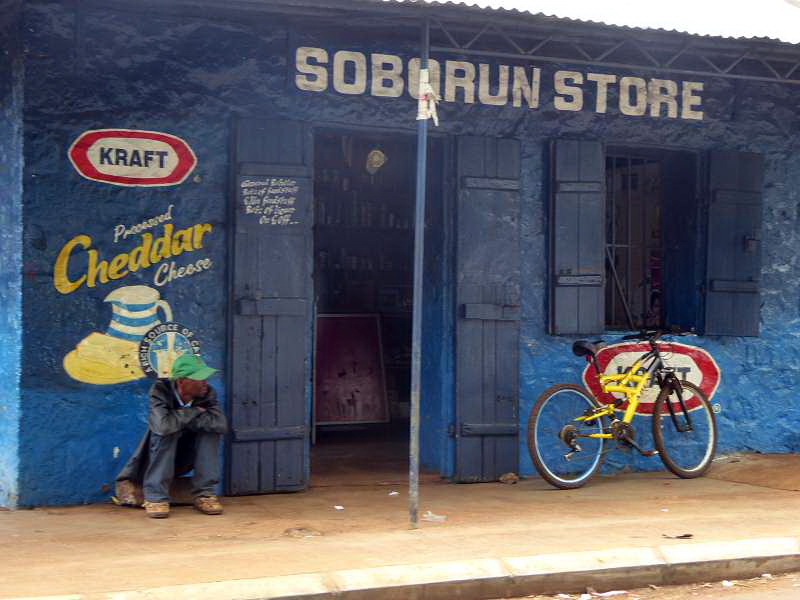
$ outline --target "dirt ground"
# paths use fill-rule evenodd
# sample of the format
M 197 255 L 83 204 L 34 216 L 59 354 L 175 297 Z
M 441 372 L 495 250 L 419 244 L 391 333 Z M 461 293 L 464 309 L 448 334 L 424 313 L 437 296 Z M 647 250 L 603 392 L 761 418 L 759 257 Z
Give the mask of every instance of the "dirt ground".
M 757 474 L 757 460 L 775 461 L 769 457 L 716 465 L 711 477 L 684 481 L 665 473 L 631 474 L 597 478 L 580 490 L 557 491 L 536 478 L 511 485 L 501 483 L 456 485 L 427 477 L 420 492 L 420 514 L 431 513 L 445 518 L 443 522 L 422 521 L 418 530 L 408 529 L 407 489 L 402 477 L 383 472 L 379 481 L 358 479 L 316 484 L 304 493 L 225 498 L 225 515 L 213 517 L 201 515 L 188 506 L 174 508 L 169 520 L 148 520 L 142 510 L 102 505 L 0 512 L 0 597 L 96 592 L 373 567 L 624 548 L 800 535 L 800 493 L 717 479 L 745 477 L 735 467 Z M 768 467 L 792 475 L 794 457 L 789 457 L 788 467 Z M 675 539 L 689 532 L 691 539 Z M 781 479 L 772 475 L 770 485 Z
M 747 484 L 776 489 L 791 491 L 800 491 L 800 455 L 755 454 L 723 456 L 717 458 L 707 476 L 720 480 Z

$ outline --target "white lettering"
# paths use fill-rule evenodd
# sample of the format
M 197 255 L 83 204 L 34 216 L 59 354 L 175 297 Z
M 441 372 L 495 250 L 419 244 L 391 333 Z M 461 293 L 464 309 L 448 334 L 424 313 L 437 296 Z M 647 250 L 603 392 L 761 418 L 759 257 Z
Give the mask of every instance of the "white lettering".
M 694 93 L 703 91 L 705 85 L 701 82 L 695 82 L 683 81 L 682 104 L 682 112 L 681 116 L 683 119 L 702 120 L 704 117 L 704 112 L 701 110 L 694 110 L 695 106 L 699 108 L 702 102 L 702 98 Z
M 529 81 L 524 67 L 515 66 L 513 73 L 513 86 L 512 90 L 513 106 L 518 107 L 522 106 L 523 97 L 526 101 L 531 109 L 538 108 L 540 96 L 541 68 L 531 68 L 531 80 Z
M 491 86 L 490 77 L 491 73 L 489 64 L 479 64 L 479 91 L 478 96 L 480 102 L 487 105 L 500 106 L 506 105 L 508 101 L 509 73 L 509 67 L 505 65 L 500 65 L 498 82 L 496 94 L 491 94 L 490 90 Z
M 643 116 L 646 112 L 648 103 L 647 90 L 647 85 L 644 79 L 636 77 L 622 77 L 620 80 L 619 104 L 621 113 L 630 116 Z M 631 100 L 631 91 L 633 91 L 635 98 L 633 102 Z
M 559 111 L 593 110 L 600 114 L 608 113 L 609 97 L 618 94 L 619 113 L 630 116 L 648 115 L 657 118 L 703 119 L 702 100 L 703 83 L 631 76 L 621 77 L 610 74 L 562 70 L 553 72 L 553 108 Z M 321 48 L 297 47 L 296 52 L 296 67 L 295 80 L 297 89 L 321 93 L 331 88 L 340 93 L 350 95 L 370 94 L 376 97 L 398 98 L 406 94 L 416 100 L 419 92 L 420 58 L 411 58 L 406 63 L 400 55 L 380 53 L 365 54 L 360 52 L 341 50 L 331 53 Z M 540 108 L 542 85 L 541 68 L 451 60 L 443 63 L 430 58 L 428 65 L 431 86 L 436 94 L 448 102 L 505 106 L 510 103 L 515 107 Z M 169 159 L 165 151 L 104 147 L 95 150 L 97 160 L 104 168 L 167 167 Z M 596 95 L 592 106 L 586 106 L 585 93 Z
M 296 52 L 296 66 L 298 73 L 295 77 L 295 81 L 298 88 L 305 91 L 321 92 L 326 90 L 328 86 L 328 72 L 326 68 L 318 65 L 310 64 L 308 60 L 312 59 L 320 64 L 328 64 L 328 54 L 326 50 L 319 48 L 303 47 L 299 47 Z
M 398 56 L 386 54 L 371 54 L 372 70 L 372 80 L 371 95 L 379 97 L 399 97 L 403 94 L 404 88 L 404 81 L 402 77 L 403 69 L 402 59 Z M 385 69 L 388 64 L 391 68 Z
M 656 79 L 651 79 L 648 85 L 648 92 L 650 104 L 650 117 L 661 117 L 661 106 L 666 104 L 667 110 L 667 116 L 671 118 L 677 118 L 678 114 L 678 103 L 677 98 L 678 90 L 678 86 L 676 82 L 670 80 Z
M 354 95 L 364 94 L 367 86 L 367 75 L 366 56 L 361 52 L 339 51 L 334 56 L 333 86 L 336 91 L 343 94 Z M 346 70 L 348 62 L 354 66 L 354 75 L 351 82 L 346 81 Z
M 558 71 L 555 73 L 554 84 L 555 91 L 559 95 L 554 98 L 554 106 L 557 110 L 572 111 L 580 111 L 583 107 L 583 93 L 582 88 L 574 85 L 568 85 L 568 82 L 574 82 L 577 84 L 583 84 L 583 76 L 580 72 L 566 71 Z
M 209 270 L 213 265 L 212 259 L 204 258 L 184 266 L 177 267 L 174 261 L 160 265 L 154 275 L 154 285 L 161 287 L 177 279 L 197 274 L 205 270 Z
M 595 111 L 598 113 L 606 113 L 607 107 L 608 85 L 616 82 L 617 78 L 615 75 L 589 73 L 587 76 L 587 80 L 592 81 L 596 83 L 596 102 Z
M 141 223 L 128 227 L 123 224 L 116 225 L 114 229 L 114 243 L 116 243 L 121 239 L 125 239 L 129 236 L 136 235 L 149 228 L 155 227 L 165 221 L 172 220 L 172 210 L 174 205 L 170 204 L 166 212 L 150 219 L 146 219 Z
M 456 88 L 462 88 L 464 92 L 464 103 L 469 104 L 474 104 L 475 87 L 474 83 L 475 77 L 475 66 L 471 63 L 463 61 L 446 61 L 445 68 L 445 95 L 444 99 L 449 102 L 456 102 Z

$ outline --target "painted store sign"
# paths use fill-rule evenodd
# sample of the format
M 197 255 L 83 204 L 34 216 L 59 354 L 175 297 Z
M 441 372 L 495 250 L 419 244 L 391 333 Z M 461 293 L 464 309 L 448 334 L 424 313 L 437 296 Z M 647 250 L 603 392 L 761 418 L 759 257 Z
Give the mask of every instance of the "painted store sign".
M 435 95 L 447 102 L 478 103 L 491 106 L 508 106 L 540 109 L 540 96 L 552 92 L 552 107 L 559 111 L 592 111 L 601 115 L 615 109 L 622 115 L 693 120 L 703 120 L 703 82 L 665 79 L 568 70 L 558 70 L 548 76 L 540 67 L 487 64 L 456 60 L 438 61 L 432 58 L 429 62 L 429 82 Z M 341 50 L 333 52 L 317 47 L 298 47 L 295 52 L 295 84 L 298 89 L 309 92 L 325 92 L 331 89 L 341 94 L 397 98 L 407 94 L 416 99 L 420 88 L 420 58 L 405 60 L 399 55 Z
M 75 168 L 83 177 L 95 181 L 123 186 L 167 186 L 181 184 L 195 167 L 197 162 L 195 154 L 185 141 L 173 135 L 158 132 L 121 129 L 103 129 L 85 132 L 73 143 L 68 152 L 69 159 Z
M 698 386 L 711 401 L 720 381 L 720 369 L 710 354 L 701 348 L 672 342 L 660 342 L 659 348 L 666 365 L 674 369 L 679 379 L 690 382 Z M 650 344 L 638 342 L 616 344 L 604 347 L 596 354 L 602 373 L 606 375 L 622 373 L 642 355 L 650 351 Z M 636 413 L 642 415 L 651 415 L 659 390 L 658 384 L 652 383 L 644 389 Z M 603 395 L 593 367 L 588 362 L 582 377 L 585 386 L 589 388 L 594 395 L 600 399 Z M 698 408 L 692 405 L 693 398 L 688 401 L 688 409 Z M 618 408 L 624 411 L 627 402 Z

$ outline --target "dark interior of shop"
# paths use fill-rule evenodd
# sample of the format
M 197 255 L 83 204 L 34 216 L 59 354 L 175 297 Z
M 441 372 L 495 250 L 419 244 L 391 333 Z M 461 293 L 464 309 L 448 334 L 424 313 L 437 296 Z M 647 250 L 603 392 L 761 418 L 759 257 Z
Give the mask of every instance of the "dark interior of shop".
M 326 481 L 357 483 L 361 480 L 399 482 L 406 479 L 408 459 L 409 402 L 413 282 L 415 139 L 409 136 L 333 131 L 318 133 L 315 139 L 315 189 L 314 270 L 316 313 L 314 368 L 314 436 L 311 454 L 312 485 L 324 485 Z
M 611 330 L 630 330 L 677 325 L 688 330 L 697 324 L 696 283 L 699 277 L 697 243 L 699 233 L 697 212 L 695 157 L 691 153 L 653 150 L 613 148 L 606 155 L 606 327 Z

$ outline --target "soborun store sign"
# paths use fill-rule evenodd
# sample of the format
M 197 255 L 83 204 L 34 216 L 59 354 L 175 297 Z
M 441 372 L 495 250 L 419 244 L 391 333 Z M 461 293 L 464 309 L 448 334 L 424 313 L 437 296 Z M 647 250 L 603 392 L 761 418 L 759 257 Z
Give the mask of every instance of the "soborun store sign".
M 439 61 L 431 59 L 429 63 L 430 83 L 436 94 L 446 102 L 480 103 L 485 105 L 522 107 L 539 109 L 544 90 L 552 93 L 552 107 L 559 111 L 592 111 L 602 114 L 615 107 L 622 115 L 661 117 L 702 121 L 704 117 L 702 106 L 703 82 L 640 77 L 568 70 L 558 70 L 548 76 L 538 67 L 477 63 L 453 60 Z M 418 98 L 420 71 L 420 58 L 403 59 L 399 55 L 341 50 L 333 52 L 317 47 L 298 47 L 295 52 L 295 84 L 298 89 L 309 92 L 325 92 L 330 90 L 347 95 L 369 95 L 377 97 L 400 97 L 407 94 L 413 98 Z

